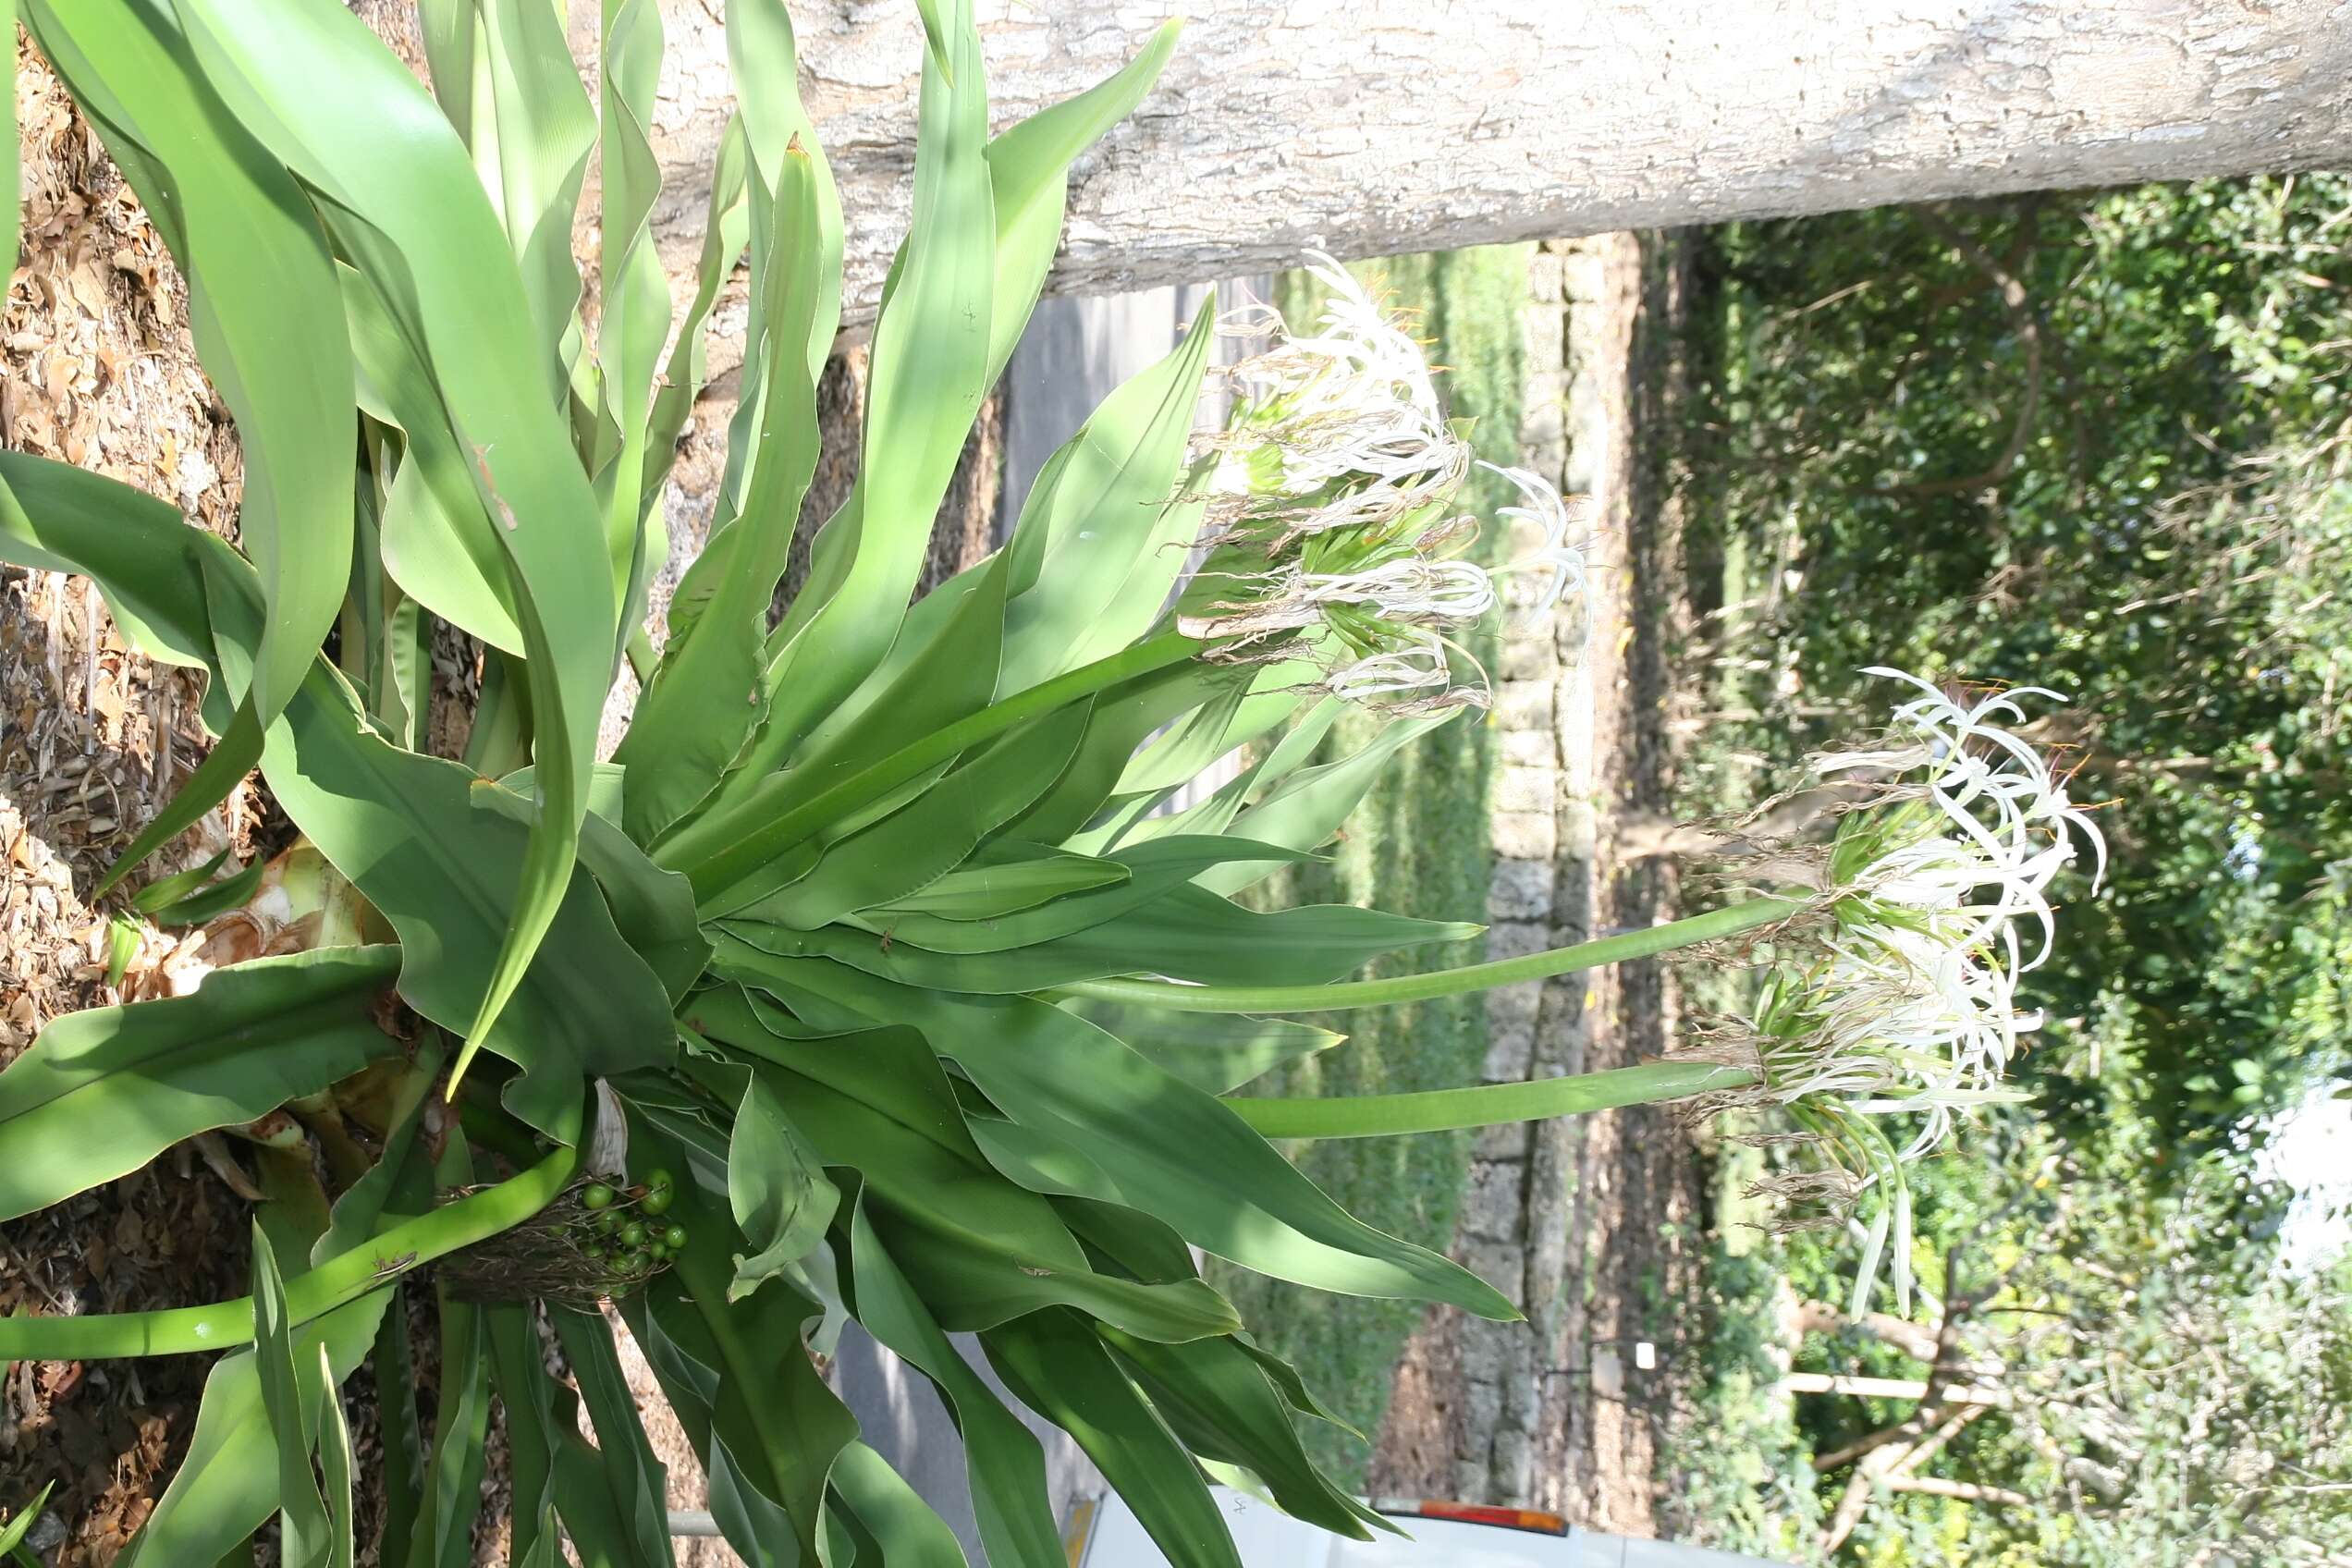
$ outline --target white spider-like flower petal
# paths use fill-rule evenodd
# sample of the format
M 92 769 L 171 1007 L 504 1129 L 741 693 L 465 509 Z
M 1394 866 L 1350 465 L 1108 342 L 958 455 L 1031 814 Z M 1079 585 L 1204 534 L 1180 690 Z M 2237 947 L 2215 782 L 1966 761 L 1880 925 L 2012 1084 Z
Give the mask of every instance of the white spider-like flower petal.
M 1832 856 L 1838 929 L 1818 959 L 1769 991 L 1752 1037 L 1770 1100 L 1814 1107 L 1825 1115 L 1898 1113 L 1920 1118 L 1918 1133 L 1891 1158 L 1898 1164 L 1933 1150 L 1973 1107 L 2015 1096 L 2001 1084 L 2023 1037 L 2040 1026 L 2040 1015 L 2015 999 L 2021 977 L 2048 958 L 2055 925 L 2049 888 L 2075 854 L 2077 835 L 2092 843 L 2103 870 L 2104 841 L 2089 815 L 2072 803 L 2043 753 L 2007 727 L 2024 720 L 2023 688 L 1963 703 L 1914 675 L 1874 668 L 1919 691 L 1895 706 L 1892 737 L 1880 747 L 1814 759 L 1816 773 L 1893 775 L 1878 800 L 1846 820 Z M 2039 936 L 2028 957 L 2020 929 Z
M 1536 607 L 1546 610 L 1555 606 L 1572 590 L 1581 594 L 1585 584 L 1583 541 L 1569 538 L 1573 521 L 1567 502 L 1554 486 L 1529 470 L 1502 466 L 1478 459 L 1478 464 L 1511 483 L 1528 504 L 1498 508 L 1501 516 L 1533 523 L 1543 532 L 1543 545 L 1500 570 L 1514 571 L 1548 569 L 1552 575 Z
M 1476 563 L 1463 560 L 1430 561 L 1406 557 L 1352 573 L 1299 572 L 1296 582 L 1308 602 L 1369 605 L 1384 615 L 1408 619 L 1475 619 L 1495 606 L 1498 598 L 1490 575 Z
M 1333 670 L 1326 680 L 1326 688 L 1332 695 L 1348 701 L 1364 701 L 1378 697 L 1400 696 L 1445 690 L 1451 683 L 1451 670 L 1444 644 L 1433 635 L 1423 634 L 1396 648 L 1372 655 Z

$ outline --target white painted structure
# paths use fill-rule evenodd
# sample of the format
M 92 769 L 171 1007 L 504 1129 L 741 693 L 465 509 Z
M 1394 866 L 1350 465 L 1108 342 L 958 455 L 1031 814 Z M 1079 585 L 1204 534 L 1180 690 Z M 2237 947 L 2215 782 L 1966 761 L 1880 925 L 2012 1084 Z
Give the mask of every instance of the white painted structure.
M 1421 1516 L 1399 1518 L 1407 1537 L 1383 1535 L 1369 1542 L 1353 1541 L 1296 1520 L 1245 1494 L 1220 1487 L 1211 1489 L 1225 1510 L 1243 1568 L 1780 1568 L 1766 1560 L 1673 1543 L 1595 1533 L 1569 1525 L 1543 1530 Z M 1168 1561 L 1115 1492 L 1079 1503 L 1069 1519 L 1072 1568 L 1169 1568 Z M 1382 1505 L 1383 1513 L 1406 1513 L 1415 1505 Z

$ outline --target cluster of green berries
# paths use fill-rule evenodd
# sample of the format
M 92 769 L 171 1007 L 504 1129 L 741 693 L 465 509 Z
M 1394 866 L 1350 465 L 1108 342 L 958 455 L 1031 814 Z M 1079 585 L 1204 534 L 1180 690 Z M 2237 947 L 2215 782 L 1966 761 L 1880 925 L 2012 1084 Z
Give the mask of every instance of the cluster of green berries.
M 689 1233 L 684 1226 L 661 1220 L 675 1200 L 674 1181 L 668 1170 L 657 1169 L 648 1172 L 641 1183 L 621 1189 L 599 1181 L 582 1189 L 579 1201 L 589 1215 L 589 1235 L 581 1248 L 589 1258 L 604 1264 L 618 1275 L 635 1278 L 664 1267 L 688 1244 Z

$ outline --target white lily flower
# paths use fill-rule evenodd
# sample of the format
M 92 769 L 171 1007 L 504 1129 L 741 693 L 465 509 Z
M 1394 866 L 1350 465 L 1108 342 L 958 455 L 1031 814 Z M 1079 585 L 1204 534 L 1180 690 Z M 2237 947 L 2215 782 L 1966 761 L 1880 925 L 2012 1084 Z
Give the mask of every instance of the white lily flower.
M 2104 867 L 2104 841 L 2089 815 L 2072 803 L 2045 756 L 2008 727 L 2026 718 L 2020 689 L 1961 702 L 1917 676 L 1872 668 L 1919 691 L 1894 706 L 1892 732 L 1883 745 L 1814 758 L 1818 776 L 1889 775 L 1843 822 L 1819 896 L 1838 916 L 1817 958 L 1770 985 L 1744 1039 L 1764 1080 L 1756 1098 L 1800 1109 L 1833 1123 L 1852 1114 L 1918 1116 L 1917 1134 L 1885 1157 L 1895 1165 L 1930 1152 L 1975 1106 L 2014 1096 L 2001 1080 L 2041 1015 L 2016 1003 L 2020 977 L 2047 959 L 2056 925 L 2048 890 L 2084 838 Z M 2027 926 L 2039 934 L 2029 956 L 2018 932 Z

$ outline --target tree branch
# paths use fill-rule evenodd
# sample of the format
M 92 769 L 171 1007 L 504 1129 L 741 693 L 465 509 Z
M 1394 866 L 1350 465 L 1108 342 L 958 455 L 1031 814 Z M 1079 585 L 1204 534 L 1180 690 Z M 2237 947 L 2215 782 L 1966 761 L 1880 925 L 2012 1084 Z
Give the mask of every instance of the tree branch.
M 1887 1484 L 1892 1491 L 1916 1493 L 2015 1507 L 2029 1507 L 2032 1500 L 2022 1493 L 2007 1488 L 1929 1476 L 1902 1476 L 1888 1478 Z
M 2029 441 L 2043 389 L 2045 345 L 2041 326 L 2015 265 L 2008 259 L 1997 258 L 1932 208 L 1920 208 L 1917 216 L 1992 283 L 2018 337 L 2025 355 L 2025 379 L 2010 435 L 1990 465 L 1970 474 L 1868 487 L 1868 494 L 1887 497 L 1919 498 L 1971 493 L 1994 487 L 2012 472 Z M 2020 261 L 2029 251 L 2035 212 L 2028 204 L 2020 246 L 2012 250 Z

